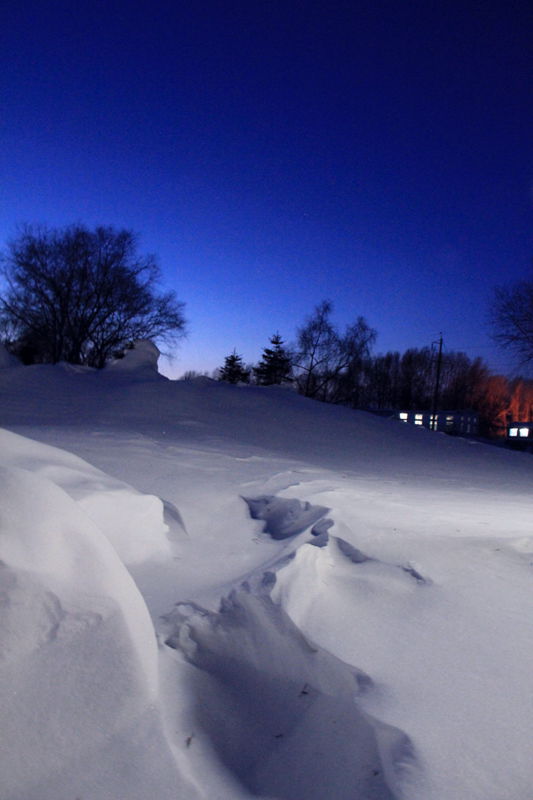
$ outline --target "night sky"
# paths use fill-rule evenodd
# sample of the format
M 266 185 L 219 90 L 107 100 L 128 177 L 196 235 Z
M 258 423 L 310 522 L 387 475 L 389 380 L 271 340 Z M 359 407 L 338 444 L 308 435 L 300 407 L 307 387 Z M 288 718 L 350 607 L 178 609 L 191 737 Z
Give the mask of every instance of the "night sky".
M 494 285 L 532 277 L 533 132 L 532 77 L 533 6 L 529 2 L 447 1 L 256 2 L 71 2 L 4 0 L 0 14 L 0 244 L 15 234 L 18 223 L 113 225 L 138 231 L 141 251 L 158 255 L 165 283 L 185 302 L 190 332 L 169 375 L 190 369 L 213 370 L 233 348 L 253 362 L 276 330 L 288 341 L 316 304 L 327 297 L 334 303 L 334 321 L 342 327 L 362 314 L 378 332 L 376 352 L 429 345 L 443 333 L 445 347 L 484 357 L 495 371 L 510 372 L 512 357 L 492 346 L 486 317 Z

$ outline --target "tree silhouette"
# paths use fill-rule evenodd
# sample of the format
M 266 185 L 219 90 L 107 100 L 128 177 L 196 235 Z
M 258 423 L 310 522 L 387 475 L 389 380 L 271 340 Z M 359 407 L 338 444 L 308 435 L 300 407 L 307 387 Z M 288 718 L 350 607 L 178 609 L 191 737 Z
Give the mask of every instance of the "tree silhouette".
M 499 344 L 515 353 L 523 365 L 533 361 L 533 280 L 517 282 L 507 287 L 500 287 L 496 289 L 490 312 L 491 320 L 494 332 L 493 337 Z
M 269 339 L 273 347 L 265 347 L 263 353 L 261 360 L 254 369 L 254 374 L 259 385 L 267 385 L 280 384 L 284 381 L 291 379 L 291 374 L 292 368 L 290 355 L 283 346 L 284 343 L 278 332 Z
M 177 300 L 173 292 L 158 292 L 156 288 L 160 273 L 154 257 L 138 255 L 136 239 L 132 231 L 103 227 L 90 230 L 80 224 L 57 230 L 25 228 L 19 236 L 9 244 L 7 253 L 3 259 L 3 274 L 7 287 L 0 301 L 0 323 L 8 330 L 12 350 L 20 355 L 26 363 L 64 361 L 101 368 L 110 356 L 137 339 L 149 338 L 171 346 L 184 334 L 183 304 Z
M 232 384 L 243 383 L 248 383 L 250 378 L 250 372 L 245 366 L 241 355 L 238 355 L 235 349 L 231 354 L 226 357 L 224 365 L 220 370 L 219 379 Z
M 298 330 L 298 352 L 294 363 L 299 372 L 298 379 L 299 390 L 306 396 L 332 402 L 346 402 L 354 404 L 354 395 L 358 393 L 360 378 L 364 359 L 369 355 L 371 346 L 376 338 L 376 331 L 368 326 L 364 318 L 359 316 L 356 322 L 346 328 L 344 335 L 340 334 L 330 320 L 333 305 L 325 299 L 316 307 L 313 315 L 309 317 L 305 325 Z

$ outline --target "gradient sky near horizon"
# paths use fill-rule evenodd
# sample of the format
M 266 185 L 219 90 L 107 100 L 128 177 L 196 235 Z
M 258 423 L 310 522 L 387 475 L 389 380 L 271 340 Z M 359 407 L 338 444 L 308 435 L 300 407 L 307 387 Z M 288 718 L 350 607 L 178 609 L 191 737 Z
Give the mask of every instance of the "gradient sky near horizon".
M 16 234 L 17 225 L 26 222 L 60 226 L 75 222 L 131 228 L 140 234 L 140 250 L 157 254 L 165 282 L 186 304 L 189 333 L 167 374 L 215 369 L 234 348 L 251 363 L 277 330 L 288 343 L 315 305 L 327 297 L 334 303 L 334 320 L 341 328 L 361 314 L 378 332 L 376 352 L 429 345 L 442 333 L 445 348 L 483 357 L 495 371 L 512 372 L 514 360 L 492 344 L 486 318 L 494 286 L 532 277 L 533 236 L 532 59 L 533 8 L 529 2 L 338 1 L 148 2 L 101 0 L 72 2 L 4 0 L 0 14 L 0 244 Z

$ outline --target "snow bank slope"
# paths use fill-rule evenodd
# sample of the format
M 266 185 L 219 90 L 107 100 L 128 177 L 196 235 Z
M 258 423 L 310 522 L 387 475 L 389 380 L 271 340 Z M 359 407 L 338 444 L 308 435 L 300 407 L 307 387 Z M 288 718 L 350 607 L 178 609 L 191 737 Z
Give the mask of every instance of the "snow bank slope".
M 164 645 L 159 649 L 167 737 L 177 761 L 209 800 L 336 798 L 424 800 L 532 800 L 533 654 L 531 572 L 533 545 L 533 457 L 429 432 L 360 412 L 314 403 L 283 389 L 144 380 L 136 372 L 78 371 L 59 366 L 0 369 L 0 424 L 44 442 L 66 448 L 131 487 L 163 498 L 177 525 L 182 516 L 189 535 L 180 539 L 179 558 L 143 559 L 129 565 Z M 8 461 L 62 484 L 81 513 L 79 488 L 87 477 L 95 497 L 110 485 L 86 463 L 59 461 L 57 451 L 35 451 Z M 177 771 L 157 733 L 146 771 L 174 777 Z M 72 730 L 86 676 L 74 666 L 79 686 L 61 699 L 66 731 Z M 136 797 L 125 769 L 121 776 L 107 773 L 112 799 Z M 110 644 L 108 663 L 99 652 L 94 668 L 106 676 L 122 660 Z M 38 578 L 70 613 L 69 601 L 37 570 Z M 72 800 L 69 767 L 55 796 Z M 146 727 L 129 728 L 123 751 L 133 746 Z M 101 514 L 101 527 L 112 526 L 116 518 L 111 502 Z M 134 706 L 146 706 L 143 666 Z M 28 703 L 44 703 L 29 676 Z M 176 783 L 178 800 L 192 800 L 195 792 Z M 59 569 L 66 546 L 54 549 L 50 561 Z M 36 777 L 54 778 L 54 763 L 41 773 L 37 757 Z M 31 601 L 33 589 L 28 582 L 20 597 Z M 358 677 L 362 669 L 370 677 L 363 690 Z M 81 596 L 70 601 L 86 608 L 81 581 Z M 24 753 L 24 743 L 14 722 L 14 734 Z M 120 771 L 122 747 L 113 754 Z M 166 797 L 164 788 L 144 796 Z

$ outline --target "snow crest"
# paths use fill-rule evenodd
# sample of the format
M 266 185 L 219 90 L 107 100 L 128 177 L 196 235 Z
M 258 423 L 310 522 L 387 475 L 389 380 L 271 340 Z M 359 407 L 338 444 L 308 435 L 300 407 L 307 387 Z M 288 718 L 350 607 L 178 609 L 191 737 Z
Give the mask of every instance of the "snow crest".
M 326 797 L 344 800 L 359 796 L 368 800 L 390 800 L 401 797 L 400 786 L 404 773 L 412 768 L 413 756 L 410 742 L 405 734 L 370 717 L 358 706 L 358 697 L 370 684 L 368 677 L 310 642 L 304 637 L 280 606 L 274 603 L 268 594 L 257 594 L 244 588 L 223 599 L 219 612 L 211 612 L 190 604 L 179 604 L 165 619 L 168 646 L 179 650 L 199 671 L 192 676 L 190 689 L 196 698 L 196 731 L 208 738 L 222 763 L 254 796 L 267 796 L 285 800 L 322 800 Z
M 61 449 L 38 443 L 0 428 L 0 464 L 25 468 L 51 481 L 64 490 L 99 528 L 113 546 L 124 563 L 130 565 L 152 559 L 163 559 L 171 557 L 171 547 L 168 537 L 168 527 L 164 520 L 165 513 L 164 504 L 158 497 L 141 493 L 121 481 L 115 479 L 76 456 Z

